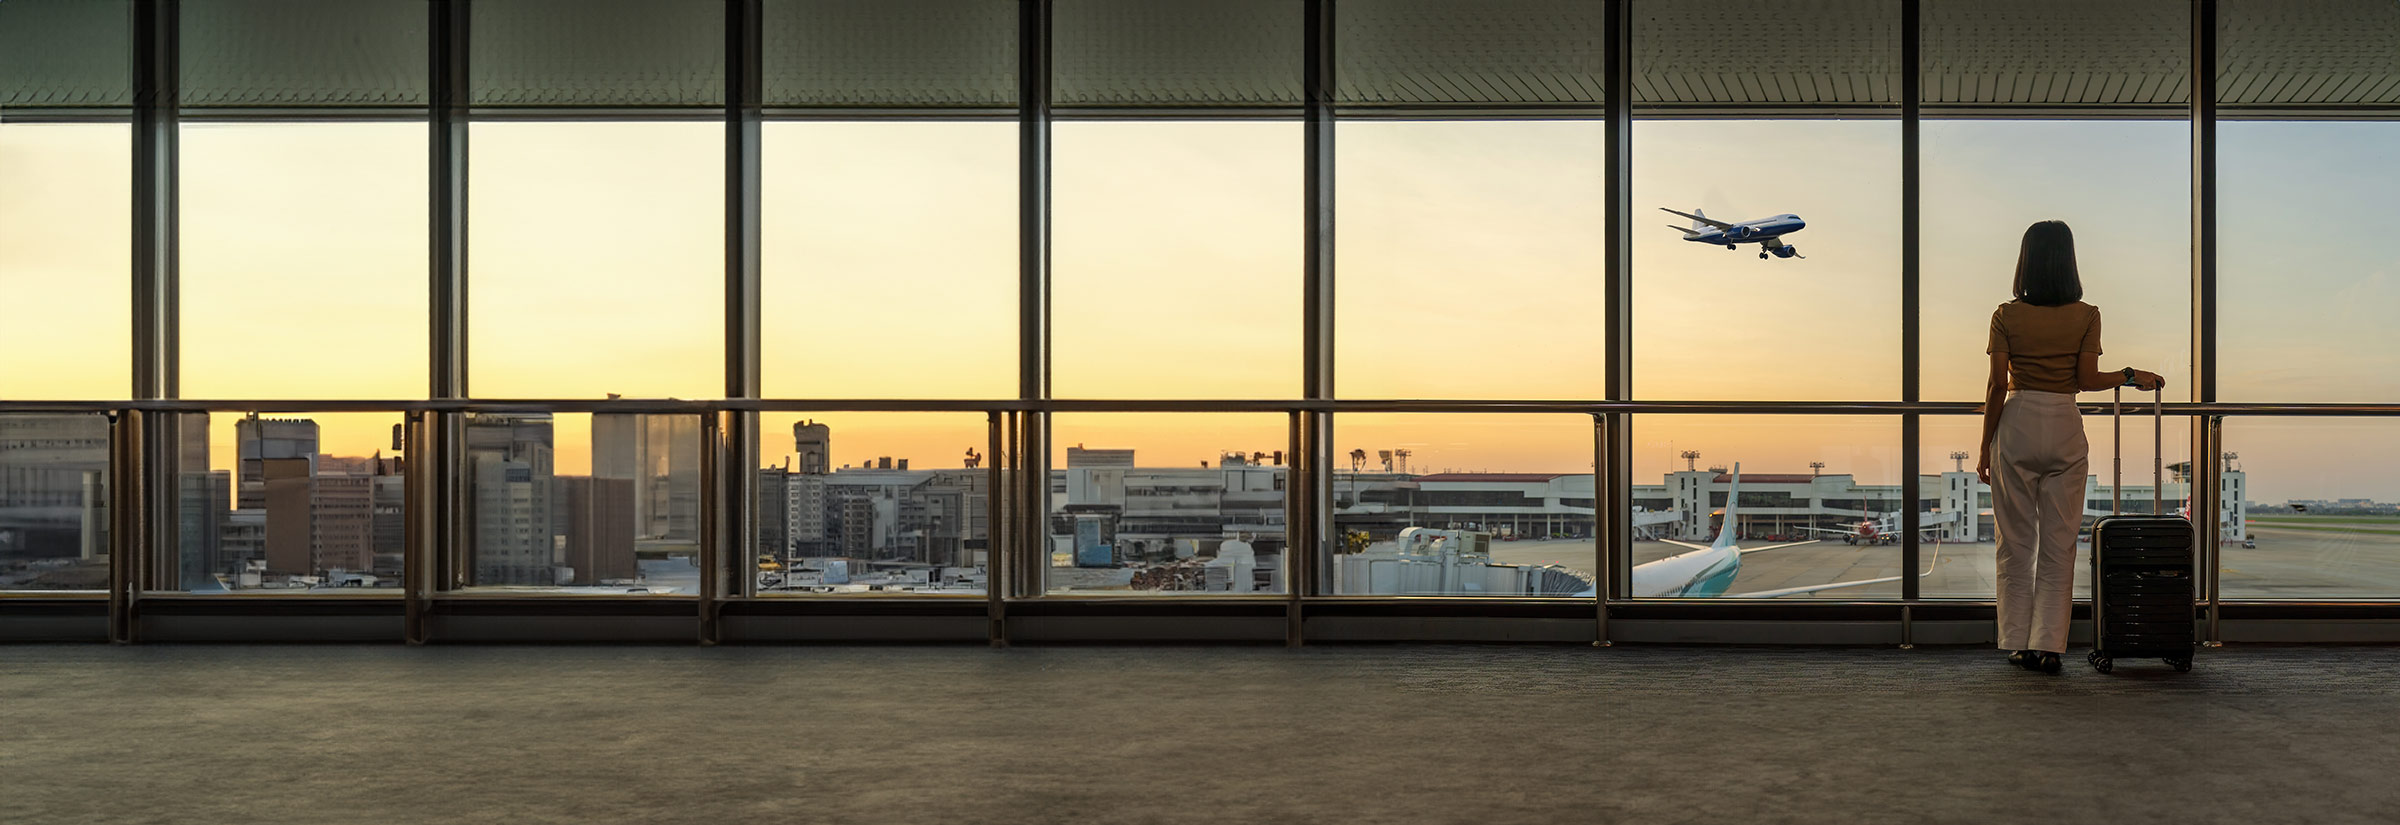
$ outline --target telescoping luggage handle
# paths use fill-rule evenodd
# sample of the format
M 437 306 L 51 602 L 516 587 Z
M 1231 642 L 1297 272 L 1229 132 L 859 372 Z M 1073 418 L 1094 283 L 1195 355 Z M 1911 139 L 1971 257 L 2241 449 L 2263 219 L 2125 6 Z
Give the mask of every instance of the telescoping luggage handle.
M 2122 386 L 2112 388 L 2112 500 L 2112 514 L 2121 513 L 2122 467 L 2122 428 L 2121 405 Z M 2153 390 L 2154 428 L 2153 457 L 2154 470 L 2152 515 L 2163 515 L 2163 389 Z

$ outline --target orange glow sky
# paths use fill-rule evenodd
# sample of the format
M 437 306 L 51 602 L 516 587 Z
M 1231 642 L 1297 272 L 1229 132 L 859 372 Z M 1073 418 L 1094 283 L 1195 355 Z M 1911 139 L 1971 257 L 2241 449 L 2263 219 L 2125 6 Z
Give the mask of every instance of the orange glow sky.
M 1640 397 L 1666 399 L 1889 399 L 1898 395 L 1898 127 L 1893 121 L 1645 121 L 1636 128 L 1636 379 Z M 1345 398 L 1594 398 L 1603 364 L 1598 123 L 1347 122 L 1339 126 L 1337 377 Z M 766 128 L 764 379 L 770 397 L 1013 397 L 1015 391 L 1015 126 L 1004 123 L 775 123 Z M 712 397 L 722 392 L 722 128 L 712 123 L 480 123 L 473 126 L 471 368 L 478 397 Z M 1070 122 L 1057 126 L 1053 244 L 1056 393 L 1077 398 L 1289 398 L 1300 394 L 1300 131 L 1296 123 Z M 192 125 L 183 134 L 183 394 L 196 398 L 412 398 L 424 395 L 424 128 L 412 124 Z M 2188 135 L 2178 123 L 1933 122 L 1925 124 L 1924 397 L 1971 399 L 1980 387 L 1984 323 L 2005 292 L 2018 231 L 2031 220 L 2061 217 L 2076 226 L 2088 293 L 2108 319 L 2106 367 L 2134 363 L 2188 387 Z M 2320 243 L 2315 236 L 2378 232 L 2391 216 L 2385 175 L 2390 125 L 2235 123 L 2224 128 L 2225 397 L 2247 400 L 2392 400 L 2400 386 L 2386 362 L 2400 339 L 2382 308 L 2400 301 L 2400 261 L 2380 243 Z M 0 398 L 123 398 L 128 392 L 126 126 L 13 124 L 0 128 L 0 285 L 11 319 L 0 327 Z M 1897 474 L 1896 418 L 1645 418 L 1635 431 L 1636 478 L 1665 473 L 1680 448 L 1760 472 L 1805 472 L 1813 459 L 1871 482 Z M 1590 422 L 1577 416 L 1359 416 L 1336 423 L 1336 453 L 1408 446 L 1429 469 L 1589 472 Z M 2399 495 L 2400 422 L 2307 421 L 2230 424 L 2226 441 L 2252 473 L 2254 498 Z M 1057 443 L 1137 448 L 1146 464 L 1193 466 L 1224 451 L 1284 447 L 1283 416 L 1083 415 L 1058 418 Z M 833 414 L 837 466 L 889 455 L 943 468 L 986 444 L 980 414 L 914 416 Z M 1741 219 L 1794 211 L 1811 222 L 1794 240 L 1807 260 L 1774 260 L 1682 242 L 1659 205 Z M 329 452 L 363 455 L 387 444 L 392 416 L 318 416 Z M 1924 468 L 1974 446 L 1972 419 L 1927 419 Z M 585 416 L 560 417 L 560 470 L 588 464 Z M 768 416 L 764 463 L 788 453 L 790 416 Z M 2095 472 L 2105 472 L 2105 423 L 2095 423 Z

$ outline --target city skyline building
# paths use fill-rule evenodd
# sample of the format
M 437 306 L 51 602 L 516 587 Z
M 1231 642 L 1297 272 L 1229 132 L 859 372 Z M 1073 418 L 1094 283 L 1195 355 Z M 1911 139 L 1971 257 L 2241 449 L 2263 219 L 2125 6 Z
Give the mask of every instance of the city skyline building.
M 73 566 L 69 571 L 45 571 L 36 575 L 61 587 L 90 587 L 104 580 L 108 549 L 107 485 L 109 429 L 103 416 L 39 414 L 0 416 L 0 582 L 15 578 L 15 565 L 72 560 Z
M 793 425 L 797 465 L 792 471 L 805 475 L 818 475 L 830 472 L 831 434 L 829 425 L 813 420 L 803 420 Z
M 633 485 L 633 530 L 647 552 L 654 554 L 697 551 L 700 523 L 700 445 L 698 417 L 689 415 L 603 414 L 591 415 L 592 477 L 632 481 Z
M 465 452 L 471 480 L 469 523 L 473 525 L 473 583 L 482 586 L 550 586 L 558 584 L 558 564 L 554 548 L 553 499 L 554 474 L 553 423 L 549 414 L 477 413 L 468 415 L 465 426 Z

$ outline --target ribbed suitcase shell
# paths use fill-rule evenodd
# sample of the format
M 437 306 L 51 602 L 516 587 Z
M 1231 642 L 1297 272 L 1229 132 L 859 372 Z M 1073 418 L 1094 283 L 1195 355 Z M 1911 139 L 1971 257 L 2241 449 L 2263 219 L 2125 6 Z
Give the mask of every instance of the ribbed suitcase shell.
M 2187 520 L 2177 516 L 2113 515 L 2101 519 L 2094 525 L 2091 558 L 2094 640 L 2098 655 L 2110 658 L 2180 658 L 2192 656 L 2197 641 L 2193 525 Z
M 2197 644 L 2197 624 L 2195 527 L 2189 519 L 2163 514 L 2163 398 L 2153 395 L 2153 508 L 2158 514 L 2114 514 L 2099 519 L 2092 528 L 2091 575 L 2094 647 L 2088 659 L 2105 673 L 2118 658 L 2162 658 L 2179 670 L 2189 670 Z M 2112 491 L 2122 494 L 2122 431 L 2121 396 L 2112 397 L 2111 418 L 2117 435 L 2112 470 Z

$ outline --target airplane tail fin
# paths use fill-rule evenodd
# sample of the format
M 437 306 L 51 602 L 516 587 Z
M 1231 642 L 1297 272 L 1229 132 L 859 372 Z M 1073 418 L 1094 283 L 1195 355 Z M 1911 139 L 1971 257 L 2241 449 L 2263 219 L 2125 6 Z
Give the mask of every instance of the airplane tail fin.
M 1739 489 L 1740 466 L 1737 461 L 1733 467 L 1729 489 L 1724 510 L 1724 519 L 1719 533 L 1712 545 L 1712 549 L 1723 549 L 1733 547 L 1735 543 Z
M 1696 234 L 1707 230 L 1710 227 L 1703 221 L 1695 219 L 1692 223 L 1690 228 L 1690 232 Z M 1700 207 L 1695 207 L 1692 211 L 1693 215 L 1705 217 L 1704 211 Z

